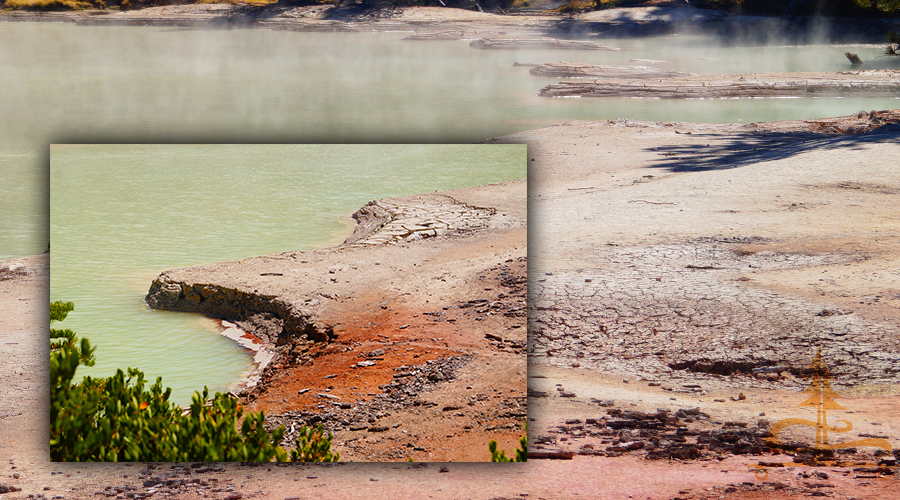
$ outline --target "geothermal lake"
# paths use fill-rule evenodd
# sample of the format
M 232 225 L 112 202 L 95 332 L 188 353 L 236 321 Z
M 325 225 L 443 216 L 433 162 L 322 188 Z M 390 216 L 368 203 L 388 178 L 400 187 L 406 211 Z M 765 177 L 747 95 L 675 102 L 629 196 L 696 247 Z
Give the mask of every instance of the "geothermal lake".
M 373 199 L 458 188 L 526 177 L 526 151 L 523 145 L 52 145 L 51 150 L 51 300 L 73 301 L 76 309 L 59 325 L 89 338 L 97 348 L 97 364 L 83 374 L 106 375 L 126 366 L 140 367 L 152 380 L 161 375 L 178 403 L 189 403 L 192 392 L 205 386 L 222 391 L 249 372 L 250 354 L 219 333 L 219 323 L 202 315 L 148 310 L 143 300 L 152 281 L 162 270 L 288 251 L 313 249 L 340 244 L 354 229 L 349 215 Z
M 50 144 L 255 143 L 467 143 L 565 121 L 626 118 L 661 121 L 743 122 L 816 118 L 898 107 L 898 99 L 749 99 L 715 100 L 553 99 L 537 97 L 540 88 L 558 80 L 530 76 L 527 68 L 513 63 L 543 63 L 563 60 L 600 64 L 636 64 L 632 59 L 663 60 L 654 66 L 704 74 L 756 72 L 851 70 L 843 52 L 856 52 L 873 68 L 896 61 L 881 57 L 881 46 L 729 47 L 693 35 L 598 41 L 621 51 L 475 50 L 465 41 L 400 41 L 408 33 L 305 33 L 259 30 L 196 30 L 154 27 L 86 27 L 54 23 L 0 23 L 0 120 L 3 132 L 0 136 L 0 259 L 43 252 L 49 238 Z M 321 226 L 297 222 L 302 199 L 281 194 L 249 197 L 227 192 L 227 186 L 263 181 L 252 177 L 257 164 L 243 156 L 250 148 L 235 153 L 235 165 L 214 189 L 189 189 L 188 171 L 229 163 L 204 157 L 187 162 L 165 148 L 136 148 L 129 153 L 142 155 L 125 161 L 117 148 L 79 146 L 54 149 L 54 166 L 64 167 L 66 183 L 92 193 L 98 187 L 122 189 L 122 202 L 151 198 L 152 206 L 89 213 L 88 196 L 54 200 L 54 212 L 95 226 L 102 236 L 81 243 L 88 251 L 128 258 L 141 266 L 113 269 L 97 259 L 84 269 L 93 279 L 86 283 L 82 274 L 67 283 L 62 270 L 82 263 L 64 260 L 63 252 L 53 254 L 53 298 L 76 301 L 76 310 L 64 324 L 90 337 L 100 348 L 97 372 L 108 368 L 106 360 L 127 361 L 176 388 L 176 399 L 185 403 L 191 390 L 207 385 L 221 389 L 247 370 L 248 357 L 224 338 L 215 337 L 215 325 L 201 317 L 184 315 L 169 326 L 152 328 L 154 337 L 134 329 L 139 316 L 123 316 L 113 324 L 112 313 L 140 311 L 142 297 L 154 275 L 163 269 L 288 250 L 314 248 L 339 242 L 346 229 L 339 220 L 370 199 L 509 179 L 508 173 L 471 172 L 452 177 L 450 185 L 433 181 L 443 168 L 431 166 L 404 177 L 420 177 L 423 183 L 397 186 L 372 183 L 333 196 L 346 204 L 316 210 Z M 135 259 L 131 253 L 150 244 L 139 237 L 177 212 L 189 220 L 219 209 L 227 198 L 229 210 L 247 216 L 225 228 L 210 222 L 201 246 L 194 246 L 177 237 L 152 243 L 161 260 Z M 204 207 L 187 210 L 187 203 L 127 189 L 147 173 L 148 164 L 165 161 L 186 192 L 210 195 Z M 89 316 L 130 341 L 122 358 L 106 353 L 94 325 L 82 324 L 79 316 Z M 206 374 L 215 350 L 223 368 L 216 381 L 179 379 L 182 367 L 194 365 Z M 366 177 L 353 168 L 370 168 L 372 161 L 360 161 L 341 176 Z M 291 177 L 299 164 L 284 162 L 277 176 Z M 176 338 L 175 328 L 213 333 Z M 185 257 L 162 259 L 168 250 L 185 250 Z M 66 223 L 55 228 L 54 239 L 63 238 Z M 274 236 L 265 244 L 254 230 Z M 270 218 L 274 212 L 289 214 L 286 219 Z M 296 236 L 301 227 L 312 231 L 308 236 Z M 290 227 L 289 236 L 271 230 Z M 175 353 L 190 353 L 188 358 L 174 359 Z M 124 221 L 112 222 L 124 213 L 130 215 Z
M 468 143 L 563 121 L 624 118 L 663 121 L 743 122 L 816 118 L 898 107 L 898 99 L 750 99 L 716 100 L 556 99 L 537 97 L 541 87 L 559 80 L 530 76 L 528 67 L 513 63 L 540 63 L 564 60 L 603 64 L 634 64 L 631 59 L 665 60 L 655 66 L 703 74 L 800 70 L 851 70 L 843 52 L 858 52 L 870 68 L 898 62 L 895 58 L 880 58 L 881 46 L 724 47 L 712 40 L 688 36 L 598 41 L 621 51 L 475 50 L 465 41 L 400 41 L 408 33 L 306 33 L 260 30 L 195 30 L 153 27 L 87 27 L 67 24 L 0 22 L 0 123 L 0 179 L 4 190 L 0 200 L 0 259 L 37 253 L 46 249 L 48 144 L 54 143 L 268 143 L 403 142 Z

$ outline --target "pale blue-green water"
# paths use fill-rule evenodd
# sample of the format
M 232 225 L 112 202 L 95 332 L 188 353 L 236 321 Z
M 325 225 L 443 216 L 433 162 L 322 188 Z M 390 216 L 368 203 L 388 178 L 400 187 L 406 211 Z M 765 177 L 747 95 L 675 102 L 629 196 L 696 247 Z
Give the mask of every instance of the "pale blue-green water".
M 194 30 L 152 27 L 92 27 L 55 23 L 11 23 L 0 23 L 0 203 L 0 259 L 37 253 L 46 248 L 48 146 L 52 143 L 284 143 L 349 142 L 464 143 L 575 119 L 632 119 L 670 121 L 724 122 L 802 119 L 850 114 L 863 110 L 897 108 L 898 99 L 776 99 L 720 100 L 552 99 L 537 97 L 538 90 L 557 79 L 532 77 L 521 63 L 541 63 L 561 60 L 605 64 L 635 64 L 631 59 L 665 60 L 657 66 L 704 74 L 722 73 L 852 69 L 842 54 L 848 50 L 859 53 L 870 69 L 899 63 L 898 58 L 882 58 L 880 47 L 809 46 L 724 47 L 714 40 L 684 35 L 643 39 L 598 40 L 621 51 L 475 50 L 465 41 L 401 41 L 408 33 L 305 33 L 259 30 Z
M 97 365 L 82 374 L 105 375 L 127 366 L 138 367 L 152 377 L 162 376 L 178 402 L 188 403 L 192 392 L 205 386 L 222 391 L 247 373 L 251 356 L 235 343 L 219 335 L 216 322 L 198 315 L 148 310 L 143 301 L 152 280 L 163 270 L 286 251 L 320 248 L 340 243 L 353 230 L 349 214 L 373 199 L 471 186 L 526 177 L 525 145 L 55 145 L 51 147 L 51 300 L 74 301 L 76 308 L 61 325 L 72 329 L 97 345 Z

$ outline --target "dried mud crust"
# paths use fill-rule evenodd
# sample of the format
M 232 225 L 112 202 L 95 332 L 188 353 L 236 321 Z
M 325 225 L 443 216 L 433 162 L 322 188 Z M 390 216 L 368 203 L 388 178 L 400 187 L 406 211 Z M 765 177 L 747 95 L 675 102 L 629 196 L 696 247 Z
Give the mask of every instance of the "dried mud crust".
M 472 206 L 462 203 L 447 195 L 424 194 L 400 199 L 372 201 L 352 215 L 358 225 L 352 236 L 346 240 L 344 244 L 352 243 L 374 245 L 389 243 L 409 242 L 427 238 L 456 234 L 480 230 L 495 212 L 493 208 Z
M 900 299 L 897 208 L 890 200 L 899 186 L 891 160 L 897 153 L 898 111 L 892 110 L 810 121 L 734 124 L 651 123 L 626 120 L 569 123 L 495 140 L 529 143 L 529 156 L 534 165 L 529 194 L 532 209 L 531 326 L 529 345 L 530 444 L 536 448 L 620 461 L 629 472 L 663 457 L 674 473 L 695 474 L 707 468 L 745 477 L 747 494 L 800 496 L 809 491 L 799 473 L 809 471 L 796 451 L 778 456 L 759 443 L 770 424 L 785 418 L 815 418 L 815 411 L 800 407 L 810 383 L 807 370 L 819 346 L 831 372 L 831 383 L 847 413 L 829 410 L 829 418 L 853 420 L 851 434 L 830 434 L 830 443 L 876 435 L 896 446 Z M 851 466 L 828 469 L 835 497 L 851 496 L 871 480 Z M 747 464 L 762 460 L 795 463 L 770 472 L 771 482 L 758 481 Z M 728 478 L 706 494 L 688 486 L 678 493 L 703 498 L 743 491 Z M 872 498 L 890 498 L 900 487 L 893 473 L 870 490 Z M 861 447 L 841 458 L 873 462 L 891 458 L 875 454 L 877 449 Z M 809 430 L 798 426 L 781 434 L 784 440 L 810 444 Z
M 591 271 L 543 275 L 533 284 L 534 310 L 531 343 L 533 355 L 546 356 L 550 362 L 596 369 L 634 372 L 643 377 L 666 380 L 673 370 L 689 370 L 697 376 L 727 376 L 735 384 L 758 384 L 753 369 L 779 368 L 761 377 L 767 383 L 799 387 L 809 361 L 810 351 L 820 344 L 836 378 L 857 384 L 898 383 L 900 351 L 895 333 L 900 329 L 900 320 L 875 321 L 853 314 L 853 309 L 829 308 L 818 301 L 784 296 L 753 286 L 754 274 L 857 263 L 872 257 L 864 250 L 848 251 L 840 247 L 831 252 L 811 253 L 784 251 L 785 241 L 764 242 L 753 238 L 705 239 L 679 245 L 666 245 L 599 251 L 589 259 Z M 876 299 L 887 307 L 900 307 L 900 291 L 888 292 Z
M 896 211 L 889 200 L 898 187 L 887 158 L 896 150 L 898 111 L 875 111 L 831 119 L 751 124 L 665 124 L 627 121 L 579 122 L 513 136 L 517 142 L 542 137 L 529 152 L 541 168 L 533 179 L 531 195 L 540 240 L 564 242 L 553 246 L 535 245 L 539 266 L 533 266 L 530 354 L 542 363 L 626 373 L 665 383 L 682 376 L 723 386 L 798 387 L 817 346 L 821 345 L 837 385 L 843 388 L 898 384 L 900 355 L 900 283 L 896 281 L 897 241 Z M 567 226 L 547 224 L 552 220 L 568 220 Z

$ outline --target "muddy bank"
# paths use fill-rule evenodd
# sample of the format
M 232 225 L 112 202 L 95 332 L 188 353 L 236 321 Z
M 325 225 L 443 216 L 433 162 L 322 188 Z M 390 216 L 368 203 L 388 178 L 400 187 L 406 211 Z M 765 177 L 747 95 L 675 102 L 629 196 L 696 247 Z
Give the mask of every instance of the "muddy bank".
M 485 447 L 489 439 L 512 442 L 523 431 L 525 414 L 526 260 L 525 180 L 461 190 L 373 201 L 353 214 L 359 225 L 348 241 L 338 247 L 306 252 L 293 252 L 165 272 L 152 283 L 146 302 L 153 308 L 201 313 L 231 321 L 275 351 L 275 357 L 261 374 L 258 385 L 240 393 L 250 411 L 265 411 L 272 425 L 282 424 L 290 429 L 321 422 L 336 435 L 336 448 L 346 460 L 490 460 Z
M 783 97 L 849 97 L 888 98 L 900 95 L 900 71 L 890 70 L 873 70 L 869 71 L 841 72 L 787 73 L 728 75 L 678 76 L 663 78 L 638 74 L 608 77 L 592 81 L 566 81 L 544 87 L 538 95 L 548 97 L 625 97 L 678 99 Z M 554 73 L 567 72 L 572 76 L 582 76 L 579 72 L 586 71 L 579 64 L 554 68 Z M 583 76 L 606 76 L 587 73 Z
M 899 19 L 798 18 L 793 20 L 733 15 L 722 11 L 698 9 L 685 4 L 662 6 L 619 8 L 578 14 L 558 14 L 545 11 L 527 11 L 515 16 L 445 8 L 423 7 L 368 9 L 322 5 L 299 7 L 214 4 L 195 4 L 157 7 L 128 11 L 101 10 L 97 11 L 46 12 L 8 11 L 0 13 L 0 19 L 10 21 L 70 22 L 85 25 L 109 25 L 252 28 L 304 31 L 408 31 L 416 33 L 412 40 L 503 38 L 511 39 L 544 36 L 564 38 L 611 38 L 665 35 L 675 33 L 700 33 L 720 37 L 730 43 L 764 44 L 774 40 L 793 43 L 852 42 L 881 43 L 888 31 L 898 31 Z

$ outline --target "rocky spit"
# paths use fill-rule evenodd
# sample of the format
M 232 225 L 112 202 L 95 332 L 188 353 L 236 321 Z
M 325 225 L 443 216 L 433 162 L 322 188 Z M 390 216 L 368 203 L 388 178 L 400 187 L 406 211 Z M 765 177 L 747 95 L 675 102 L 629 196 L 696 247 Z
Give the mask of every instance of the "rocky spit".
M 568 78 L 615 78 L 638 79 L 657 79 L 689 76 L 689 74 L 677 71 L 637 65 L 626 66 L 622 65 L 601 65 L 567 62 L 551 62 L 538 65 L 529 70 L 531 75 L 543 77 Z
M 895 70 L 872 70 L 868 71 L 855 71 L 804 73 L 757 73 L 738 75 L 671 76 L 660 79 L 639 75 L 637 80 L 625 75 L 593 80 L 571 80 L 549 85 L 540 90 L 539 95 L 547 97 L 624 97 L 682 99 L 786 97 L 877 97 L 888 98 L 897 96 L 900 91 L 899 72 Z
M 269 427 L 286 426 L 285 444 L 290 446 L 299 426 L 321 424 L 335 435 L 336 448 L 351 460 L 401 460 L 413 456 L 482 460 L 491 458 L 485 447 L 492 435 L 508 439 L 521 432 L 525 417 L 526 323 L 525 180 L 446 192 L 371 201 L 352 215 L 357 228 L 343 244 L 329 249 L 286 253 L 164 272 L 152 283 L 146 301 L 152 308 L 202 313 L 230 321 L 275 354 L 254 383 L 237 394 L 251 411 L 265 411 Z M 443 422 L 457 438 L 482 445 L 458 451 L 439 445 L 435 424 L 423 424 L 426 420 Z M 384 449 L 354 442 L 376 434 Z M 477 376 L 489 366 L 503 375 L 497 380 Z

